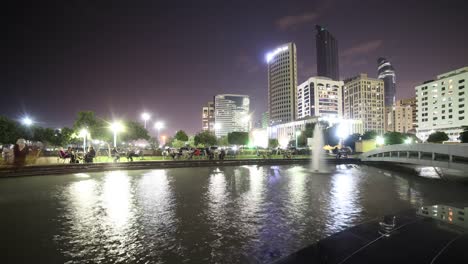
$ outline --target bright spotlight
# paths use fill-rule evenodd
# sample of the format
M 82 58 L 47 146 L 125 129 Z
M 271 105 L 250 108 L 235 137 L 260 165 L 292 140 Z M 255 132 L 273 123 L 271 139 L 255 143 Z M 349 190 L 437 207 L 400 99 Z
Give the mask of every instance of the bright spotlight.
M 23 125 L 27 126 L 31 126 L 33 124 L 33 120 L 30 118 L 26 116 L 27 117 L 24 117 L 21 121 Z
M 407 144 L 411 144 L 412 142 L 412 138 L 408 138 L 404 140 L 404 143 Z
M 164 127 L 164 123 L 159 121 L 154 124 L 154 128 L 158 130 L 162 129 Z
M 83 138 L 89 135 L 89 133 L 87 129 L 81 129 L 79 133 L 79 137 L 82 137 Z
M 383 137 L 381 136 L 377 136 L 376 139 L 376 144 L 379 145 L 384 145 L 385 141 Z
M 144 121 L 148 121 L 150 118 L 151 117 L 149 113 L 144 112 L 141 116 Z
M 123 131 L 124 127 L 122 123 L 120 121 L 116 121 L 111 124 L 110 129 L 114 132 L 118 132 Z

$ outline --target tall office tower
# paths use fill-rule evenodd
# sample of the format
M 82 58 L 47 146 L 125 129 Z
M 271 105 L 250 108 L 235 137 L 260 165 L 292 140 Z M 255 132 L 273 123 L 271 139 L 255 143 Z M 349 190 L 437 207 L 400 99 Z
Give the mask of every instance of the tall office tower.
M 385 97 L 385 107 L 390 107 L 394 105 L 395 104 L 396 88 L 396 83 L 395 72 L 393 67 L 390 62 L 386 59 L 381 57 L 377 59 L 378 65 L 378 78 L 384 81 Z
M 464 126 L 468 126 L 468 67 L 464 67 L 450 72 L 438 75 L 436 80 L 427 81 L 420 85 L 415 87 L 417 104 L 417 115 L 418 123 L 417 134 L 419 138 L 426 140 L 431 133 L 438 131 L 442 131 L 448 134 L 450 140 L 454 141 L 458 139 L 460 132 L 462 132 Z
M 380 134 L 384 134 L 384 84 L 382 80 L 378 79 L 370 78 L 365 74 L 360 74 L 360 75 L 344 80 L 344 115 L 345 119 L 363 120 L 364 131 L 374 131 Z
M 266 55 L 266 59 L 268 64 L 268 91 L 269 101 L 268 105 L 270 125 L 272 125 L 289 122 L 296 119 L 297 73 L 297 64 L 296 47 L 294 43 L 290 43 L 282 45 Z
M 214 102 L 208 102 L 207 105 L 203 106 L 202 111 L 202 130 L 205 131 L 209 131 L 213 132 L 214 131 L 215 117 L 215 111 Z
M 343 81 L 337 81 L 324 77 L 311 77 L 305 82 L 299 85 L 298 88 L 297 119 L 309 116 L 321 117 L 327 119 L 335 119 L 343 117 L 342 105 L 342 92 L 344 84 Z
M 316 25 L 317 34 L 316 35 L 317 71 L 317 75 L 330 78 L 334 80 L 339 80 L 340 76 L 339 75 L 338 47 L 338 42 L 330 32 L 325 28 L 319 25 Z
M 215 96 L 215 119 L 216 125 L 214 128 L 216 137 L 226 136 L 229 132 L 249 132 L 250 125 L 249 110 L 250 101 L 248 95 L 222 94 Z
M 394 106 L 388 108 L 386 122 L 387 122 L 386 127 L 386 131 L 398 132 L 403 133 L 415 133 L 414 122 L 414 113 L 416 109 L 414 108 L 416 100 L 415 98 L 411 98 L 407 99 L 404 99 L 396 101 Z

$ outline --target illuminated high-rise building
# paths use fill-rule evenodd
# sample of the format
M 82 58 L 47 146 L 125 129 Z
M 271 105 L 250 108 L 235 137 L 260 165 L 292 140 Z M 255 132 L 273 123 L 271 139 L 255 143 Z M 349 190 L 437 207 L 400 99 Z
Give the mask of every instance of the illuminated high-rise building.
M 317 72 L 318 76 L 328 77 L 334 80 L 339 80 L 340 76 L 339 75 L 338 45 L 337 41 L 334 37 L 324 26 L 316 25 L 317 34 L 316 34 Z
M 296 119 L 297 75 L 297 64 L 296 47 L 294 43 L 289 43 L 282 45 L 266 55 L 266 59 L 268 64 L 268 92 L 269 98 L 268 105 L 270 125 L 284 123 L 292 121 Z
M 208 102 L 207 105 L 203 106 L 202 111 L 202 130 L 205 131 L 209 131 L 214 132 L 215 116 L 214 110 L 215 112 L 214 102 Z
M 249 132 L 250 125 L 249 110 L 250 103 L 249 96 L 245 95 L 227 94 L 215 95 L 215 125 L 214 127 L 216 137 L 226 136 L 229 132 Z
M 378 79 L 380 79 L 384 81 L 385 96 L 384 104 L 385 102 L 385 107 L 390 107 L 394 105 L 395 104 L 396 92 L 396 84 L 395 71 L 393 67 L 390 62 L 386 59 L 381 57 L 377 60 L 378 64 Z
M 362 120 L 364 127 L 364 131 L 374 131 L 380 134 L 384 134 L 384 85 L 383 80 L 368 77 L 367 74 L 360 74 L 360 75 L 344 80 L 344 118 L 347 119 Z
M 342 118 L 342 99 L 343 81 L 336 81 L 326 77 L 311 77 L 305 82 L 299 85 L 297 90 L 298 90 L 297 118 L 304 118 L 308 116 L 314 116 L 326 119 L 335 119 Z

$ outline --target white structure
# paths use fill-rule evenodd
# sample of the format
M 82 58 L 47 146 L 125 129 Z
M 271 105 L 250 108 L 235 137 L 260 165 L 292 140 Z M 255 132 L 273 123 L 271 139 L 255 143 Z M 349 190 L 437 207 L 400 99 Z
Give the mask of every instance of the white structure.
M 437 76 L 436 80 L 427 81 L 423 84 L 415 87 L 417 102 L 417 114 L 418 124 L 417 134 L 421 139 L 426 140 L 430 134 L 436 131 L 443 131 L 449 135 L 450 140 L 456 141 L 462 131 L 462 126 L 468 126 L 468 92 L 467 88 L 468 82 L 468 66 L 460 69 L 443 74 Z
M 215 121 L 216 125 L 214 126 L 215 132 L 216 137 L 226 136 L 229 132 L 249 132 L 250 124 L 249 108 L 250 102 L 248 95 L 222 94 L 215 96 Z
M 414 107 L 416 103 L 416 98 L 408 98 L 410 99 L 397 100 L 394 106 L 387 108 L 386 113 L 386 131 L 405 133 L 415 133 L 414 128 L 414 112 L 417 110 Z
M 205 131 L 214 131 L 215 119 L 215 115 L 214 110 L 215 112 L 214 102 L 208 102 L 207 105 L 203 106 L 202 109 L 202 130 Z
M 363 120 L 364 131 L 374 131 L 380 134 L 384 134 L 384 83 L 381 79 L 370 78 L 365 74 L 362 74 L 345 80 L 344 93 L 344 118 L 346 119 Z
M 269 98 L 268 105 L 270 125 L 273 125 L 283 123 L 290 122 L 296 119 L 296 109 L 297 95 L 296 91 L 297 87 L 297 66 L 296 47 L 294 43 L 289 43 L 279 47 L 265 56 L 268 64 L 268 94 Z
M 335 81 L 326 77 L 311 77 L 305 82 L 299 85 L 297 89 L 297 118 L 303 118 L 309 116 L 314 116 L 335 119 L 342 118 L 343 114 L 342 105 L 343 107 L 342 93 L 344 82 L 342 81 Z

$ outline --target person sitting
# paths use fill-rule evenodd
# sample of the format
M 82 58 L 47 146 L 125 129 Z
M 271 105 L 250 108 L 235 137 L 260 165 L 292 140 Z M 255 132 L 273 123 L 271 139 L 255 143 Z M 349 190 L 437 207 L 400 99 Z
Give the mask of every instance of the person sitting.
M 116 148 L 114 147 L 111 151 L 111 155 L 114 159 L 114 162 L 116 162 L 120 160 L 120 155 Z
M 20 140 L 19 138 L 13 148 L 14 156 L 14 165 L 18 167 L 21 167 L 25 165 L 26 161 L 26 157 L 29 152 L 29 150 L 27 147 L 24 139 L 20 138 Z
M 88 151 L 85 155 L 84 158 L 84 162 L 87 163 L 93 163 L 93 159 L 95 158 L 96 154 L 96 152 L 92 146 L 91 145 Z
M 66 155 L 65 156 L 66 158 L 70 158 L 70 163 L 77 163 L 76 156 L 74 153 L 74 152 L 73 148 L 69 147 L 68 147 L 66 152 L 65 153 Z

